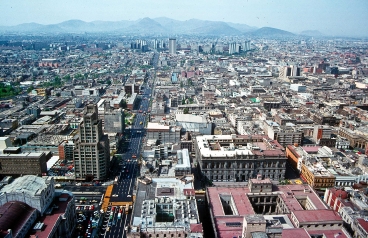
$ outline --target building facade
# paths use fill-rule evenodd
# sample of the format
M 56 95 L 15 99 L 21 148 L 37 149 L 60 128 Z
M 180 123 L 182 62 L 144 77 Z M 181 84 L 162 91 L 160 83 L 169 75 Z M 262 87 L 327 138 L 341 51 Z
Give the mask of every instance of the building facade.
M 33 152 L 34 153 L 11 154 L 0 154 L 0 175 L 38 175 L 40 176 L 47 173 L 47 160 L 52 157 L 51 152 L 46 153 L 44 152 L 39 153 Z
M 195 147 L 196 157 L 201 174 L 211 181 L 230 181 L 234 182 L 245 181 L 254 178 L 259 174 L 265 178 L 269 178 L 273 180 L 285 179 L 286 159 L 283 147 L 276 141 L 272 140 L 268 137 L 263 135 L 246 135 L 242 136 L 238 135 L 212 135 L 210 136 L 197 136 L 195 139 Z
M 123 133 L 125 129 L 125 117 L 124 110 L 122 109 L 116 109 L 118 110 L 108 111 L 110 112 L 105 112 L 104 119 L 104 129 L 105 133 Z
M 169 54 L 175 55 L 176 53 L 177 47 L 176 43 L 176 39 L 174 38 L 169 38 Z
M 79 137 L 76 143 L 74 153 L 75 173 L 76 179 L 83 180 L 103 180 L 108 176 L 107 173 L 109 169 L 110 156 L 109 141 L 108 136 L 103 134 L 102 129 L 102 121 L 98 119 L 98 112 L 97 105 L 90 104 L 85 107 L 83 114 L 83 121 L 78 129 Z
M 46 179 L 32 175 L 27 175 L 16 179 L 15 178 L 14 182 L 6 186 L 0 190 L 0 204 L 3 205 L 8 202 L 13 201 L 18 201 L 23 202 L 34 208 L 38 210 L 41 215 L 45 213 L 46 209 L 49 207 L 52 202 L 55 191 L 54 186 L 54 179 L 51 177 L 47 177 Z

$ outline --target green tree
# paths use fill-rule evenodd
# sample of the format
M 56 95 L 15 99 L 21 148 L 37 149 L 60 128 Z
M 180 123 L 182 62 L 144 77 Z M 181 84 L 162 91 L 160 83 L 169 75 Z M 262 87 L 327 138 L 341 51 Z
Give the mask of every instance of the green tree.
M 34 89 L 33 85 L 32 85 L 27 89 L 27 93 L 29 93 Z
M 188 108 L 184 108 L 183 112 L 185 113 L 183 114 L 189 114 L 189 109 Z
M 68 74 L 66 75 L 62 78 L 66 81 L 70 81 L 71 80 L 71 76 Z
M 126 100 L 122 100 L 119 105 L 120 107 L 124 109 L 128 107 L 127 106 Z

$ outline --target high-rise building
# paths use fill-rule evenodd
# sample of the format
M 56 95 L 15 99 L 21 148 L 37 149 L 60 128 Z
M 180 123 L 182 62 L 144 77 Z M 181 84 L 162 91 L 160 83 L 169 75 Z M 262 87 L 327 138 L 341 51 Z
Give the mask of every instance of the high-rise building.
M 171 54 L 175 55 L 176 53 L 177 46 L 176 45 L 176 39 L 174 38 L 169 38 L 169 54 Z
M 79 137 L 76 143 L 74 153 L 75 175 L 77 179 L 81 180 L 85 179 L 90 180 L 94 179 L 97 180 L 101 180 L 106 179 L 109 168 L 110 157 L 109 140 L 106 134 L 105 136 L 102 131 L 102 120 L 98 119 L 98 110 L 97 105 L 90 104 L 85 107 L 83 114 L 83 121 L 78 129 Z

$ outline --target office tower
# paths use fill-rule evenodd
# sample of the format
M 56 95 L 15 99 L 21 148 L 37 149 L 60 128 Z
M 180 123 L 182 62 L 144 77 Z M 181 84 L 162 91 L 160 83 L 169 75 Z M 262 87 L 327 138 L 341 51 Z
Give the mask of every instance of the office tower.
M 250 41 L 245 41 L 243 44 L 243 51 L 245 52 L 250 50 Z
M 230 43 L 229 46 L 229 54 L 232 54 L 239 53 L 239 44 L 238 44 L 234 42 L 235 43 Z
M 76 143 L 74 153 L 75 173 L 76 179 L 83 180 L 102 180 L 107 178 L 108 174 L 110 158 L 109 140 L 107 136 L 102 133 L 102 120 L 98 119 L 98 112 L 97 105 L 90 104 L 85 107 L 83 114 L 83 121 L 78 129 L 79 137 Z
M 174 38 L 170 38 L 169 41 L 169 54 L 171 54 L 175 55 L 176 53 L 176 39 Z

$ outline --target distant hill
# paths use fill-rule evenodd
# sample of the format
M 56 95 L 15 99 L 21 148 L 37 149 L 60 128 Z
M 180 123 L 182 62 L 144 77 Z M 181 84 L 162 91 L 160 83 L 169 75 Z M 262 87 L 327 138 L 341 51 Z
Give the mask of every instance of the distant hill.
M 5 32 L 44 33 L 95 33 L 110 33 L 133 34 L 138 35 L 142 34 L 147 35 L 147 34 L 174 35 L 192 35 L 244 35 L 264 37 L 287 36 L 292 36 L 295 34 L 275 28 L 265 27 L 259 29 L 243 24 L 218 21 L 209 21 L 196 19 L 192 19 L 184 21 L 175 20 L 170 18 L 161 17 L 159 18 L 145 18 L 134 21 L 97 21 L 87 22 L 79 20 L 70 20 L 55 24 L 44 25 L 35 23 L 28 23 L 15 26 L 0 26 L 0 32 L 5 33 Z
M 253 36 L 264 37 L 290 37 L 296 35 L 292 33 L 287 31 L 282 30 L 275 28 L 267 27 L 263 27 L 261 28 L 256 30 L 249 33 Z
M 121 31 L 125 32 L 123 33 L 148 34 L 159 34 L 166 33 L 167 31 L 161 24 L 157 22 L 150 18 L 143 18 L 136 23 L 131 25 L 126 28 L 122 28 Z
M 317 30 L 305 30 L 307 31 L 303 31 L 299 34 L 301 35 L 308 36 L 323 36 L 323 34 Z

